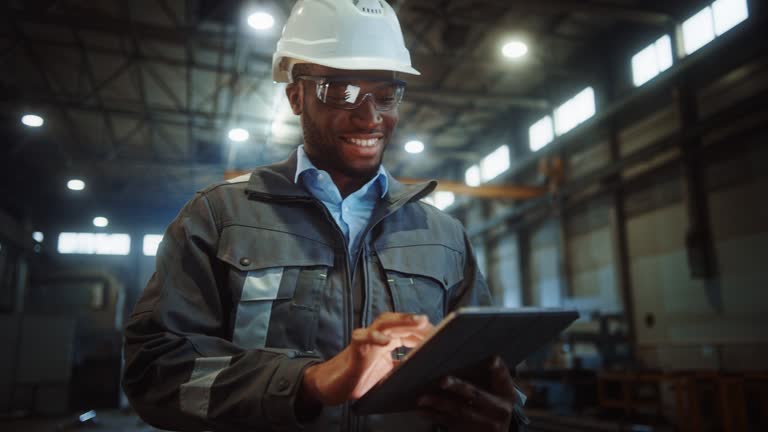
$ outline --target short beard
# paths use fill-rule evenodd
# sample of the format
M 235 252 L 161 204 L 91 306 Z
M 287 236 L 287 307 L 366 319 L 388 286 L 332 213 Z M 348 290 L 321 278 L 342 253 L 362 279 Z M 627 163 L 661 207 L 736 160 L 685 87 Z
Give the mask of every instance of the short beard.
M 340 173 L 347 177 L 369 180 L 376 175 L 380 167 L 382 161 L 380 159 L 377 165 L 368 169 L 358 169 L 350 167 L 338 162 L 332 149 L 320 148 L 320 154 L 315 154 L 311 155 L 312 162 L 317 168 L 325 170 L 332 170 Z M 323 142 L 323 137 L 318 128 L 308 114 L 305 108 L 300 116 L 303 133 L 304 142 L 313 143 L 318 150 L 317 144 Z M 386 141 L 384 148 L 386 151 Z

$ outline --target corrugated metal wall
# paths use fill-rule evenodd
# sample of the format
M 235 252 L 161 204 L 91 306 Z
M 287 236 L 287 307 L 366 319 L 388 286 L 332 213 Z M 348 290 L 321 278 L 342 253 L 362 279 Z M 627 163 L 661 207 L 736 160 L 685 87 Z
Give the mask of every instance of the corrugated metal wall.
M 586 322 L 591 313 L 612 314 L 625 312 L 617 234 L 621 226 L 626 228 L 630 301 L 633 309 L 637 356 L 640 363 L 648 368 L 745 370 L 763 368 L 768 351 L 768 298 L 763 291 L 768 285 L 768 198 L 768 158 L 767 135 L 763 126 L 768 116 L 758 110 L 731 124 L 724 124 L 701 138 L 700 160 L 704 163 L 711 232 L 715 249 L 717 277 L 707 280 L 692 278 L 686 236 L 691 223 L 686 185 L 679 146 L 672 146 L 620 173 L 626 185 L 616 192 L 602 192 L 596 187 L 574 194 L 578 203 L 562 206 L 552 205 L 546 218 L 529 218 L 505 231 L 503 227 L 473 239 L 498 303 L 513 306 L 574 306 L 583 313 L 578 330 L 597 329 Z M 696 94 L 700 119 L 723 110 L 768 87 L 768 66 L 761 60 L 729 73 Z M 671 97 L 669 103 L 616 132 L 618 157 L 626 156 L 676 133 L 683 127 L 676 100 Z M 597 139 L 593 145 L 567 155 L 567 175 L 573 180 L 611 163 L 610 143 Z M 480 224 L 487 209 L 496 206 L 477 201 L 464 209 L 466 225 Z M 626 220 L 617 220 L 617 206 L 622 204 Z

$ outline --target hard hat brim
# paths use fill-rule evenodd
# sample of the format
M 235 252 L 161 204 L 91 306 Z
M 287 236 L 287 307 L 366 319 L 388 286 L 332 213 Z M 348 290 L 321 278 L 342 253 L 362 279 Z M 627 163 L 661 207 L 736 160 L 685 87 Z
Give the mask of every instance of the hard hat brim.
M 319 65 L 344 70 L 381 70 L 404 73 L 414 75 L 421 75 L 421 73 L 410 65 L 378 58 L 364 57 L 346 57 L 327 59 L 310 58 L 306 56 L 290 53 L 281 53 L 281 57 L 287 57 L 293 59 L 293 64 L 302 63 L 318 64 Z M 290 71 L 279 70 L 280 59 L 273 60 L 273 80 L 276 82 L 290 82 Z

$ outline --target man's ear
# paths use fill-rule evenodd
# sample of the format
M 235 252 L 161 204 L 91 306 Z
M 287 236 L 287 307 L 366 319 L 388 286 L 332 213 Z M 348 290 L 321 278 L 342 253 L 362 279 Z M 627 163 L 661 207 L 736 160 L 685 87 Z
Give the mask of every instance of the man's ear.
M 291 83 L 286 86 L 285 92 L 290 105 L 292 110 L 295 115 L 301 115 L 303 106 L 303 86 L 299 83 Z

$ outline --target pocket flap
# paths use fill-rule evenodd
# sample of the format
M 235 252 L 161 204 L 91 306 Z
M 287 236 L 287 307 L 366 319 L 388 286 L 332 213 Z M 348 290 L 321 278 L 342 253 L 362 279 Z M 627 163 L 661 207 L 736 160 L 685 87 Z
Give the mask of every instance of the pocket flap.
M 228 226 L 222 231 L 217 254 L 217 258 L 242 271 L 251 271 L 270 268 L 296 266 L 333 266 L 334 260 L 334 250 L 331 246 L 301 236 L 297 234 L 260 228 L 239 226 Z
M 462 279 L 461 254 L 450 248 L 440 245 L 410 245 L 401 247 L 393 247 L 377 250 L 377 254 L 382 266 L 386 270 L 394 271 L 408 275 L 416 275 L 428 277 L 437 281 L 447 290 Z

